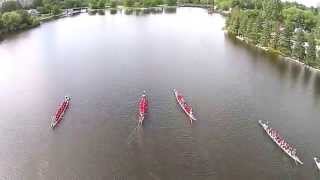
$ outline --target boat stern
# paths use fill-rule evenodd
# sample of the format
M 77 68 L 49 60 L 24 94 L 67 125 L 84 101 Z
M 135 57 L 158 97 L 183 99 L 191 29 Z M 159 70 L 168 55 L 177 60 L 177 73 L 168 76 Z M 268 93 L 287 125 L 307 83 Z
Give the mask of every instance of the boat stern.
M 139 119 L 138 124 L 141 125 L 143 124 L 144 116 L 139 116 Z
M 56 125 L 56 122 L 52 122 L 50 125 L 50 128 L 54 129 Z

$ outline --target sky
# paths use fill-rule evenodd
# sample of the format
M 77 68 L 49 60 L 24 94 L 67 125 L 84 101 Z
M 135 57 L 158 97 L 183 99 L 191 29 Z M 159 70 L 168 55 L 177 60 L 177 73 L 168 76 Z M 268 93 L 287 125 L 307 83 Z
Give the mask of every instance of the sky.
M 294 2 L 295 1 L 299 3 L 303 4 L 307 6 L 320 6 L 320 0 L 286 0 L 289 1 Z

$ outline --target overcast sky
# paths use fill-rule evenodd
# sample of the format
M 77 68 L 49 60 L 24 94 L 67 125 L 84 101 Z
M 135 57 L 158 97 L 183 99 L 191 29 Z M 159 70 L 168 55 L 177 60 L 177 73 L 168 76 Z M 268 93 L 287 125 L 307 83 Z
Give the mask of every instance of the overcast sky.
M 295 2 L 294 1 L 298 2 L 302 4 L 304 4 L 308 6 L 320 6 L 320 0 L 286 0 L 289 1 Z

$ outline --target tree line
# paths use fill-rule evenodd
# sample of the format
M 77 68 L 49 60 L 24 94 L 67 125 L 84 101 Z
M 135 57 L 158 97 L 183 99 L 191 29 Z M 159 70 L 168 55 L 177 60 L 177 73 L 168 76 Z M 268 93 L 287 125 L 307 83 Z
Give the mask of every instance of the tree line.
M 312 7 L 307 7 L 297 3 L 283 2 L 280 0 L 233 0 L 229 7 L 232 8 L 231 13 L 226 22 L 226 28 L 229 33 L 242 38 L 249 43 L 289 57 L 293 57 L 298 60 L 309 65 L 319 68 L 320 64 L 319 52 L 316 46 L 320 44 L 320 16 L 319 9 Z
M 30 16 L 28 12 L 26 10 L 22 9 L 21 5 L 14 1 L 8 1 L 3 3 L 1 8 L 0 11 L 0 37 L 1 39 L 1 35 L 10 32 L 26 29 L 33 27 L 34 27 L 40 24 L 37 18 Z
M 115 8 L 120 5 L 127 7 L 145 8 L 150 7 L 154 7 L 160 5 L 176 6 L 177 0 L 34 0 L 31 6 L 27 7 L 22 7 L 18 1 L 6 1 L 2 3 L 0 10 L 0 36 L 6 33 L 13 32 L 34 27 L 40 24 L 38 17 L 32 16 L 25 9 L 35 9 L 39 12 L 41 17 L 47 17 L 61 14 L 64 8 L 65 9 L 80 7 L 89 7 L 93 9 L 103 9 L 107 7 Z
M 177 3 L 177 1 L 175 0 L 120 0 L 122 1 L 116 0 L 89 0 L 88 4 L 90 8 L 95 9 L 100 9 L 105 8 L 106 5 L 112 8 L 114 8 L 118 6 L 119 5 L 126 7 L 145 8 L 151 7 L 155 7 L 161 5 L 175 6 Z

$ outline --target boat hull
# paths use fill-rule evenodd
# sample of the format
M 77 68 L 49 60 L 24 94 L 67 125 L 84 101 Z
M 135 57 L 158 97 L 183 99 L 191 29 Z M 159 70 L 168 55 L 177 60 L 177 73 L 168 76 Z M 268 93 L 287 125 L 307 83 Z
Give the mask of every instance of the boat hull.
M 145 94 L 145 92 L 144 92 L 140 99 L 139 104 L 139 115 L 138 124 L 141 125 L 143 124 L 145 117 L 145 115 L 148 109 L 148 103 L 147 96 Z
M 294 156 L 280 145 L 268 132 L 267 129 L 269 126 L 261 121 L 261 120 L 258 121 L 259 123 L 267 134 L 273 141 L 274 142 L 280 147 L 281 150 L 282 148 L 282 152 L 283 151 L 290 157 L 297 162 L 302 165 L 303 163 L 299 158 L 298 156 Z
M 68 99 L 64 108 L 58 117 L 53 116 L 52 119 L 50 126 L 53 130 L 60 122 L 62 120 L 65 113 L 69 106 L 69 102 L 70 103 Z
M 175 95 L 176 100 L 179 104 L 181 108 L 182 108 L 185 113 L 185 114 L 189 116 L 191 124 L 193 121 L 196 121 L 196 119 L 193 114 L 188 112 L 183 105 L 182 102 L 179 101 L 178 97 L 178 93 L 175 89 L 173 90 Z
M 316 157 L 314 157 L 314 160 L 318 169 L 319 171 L 320 169 L 320 159 Z

